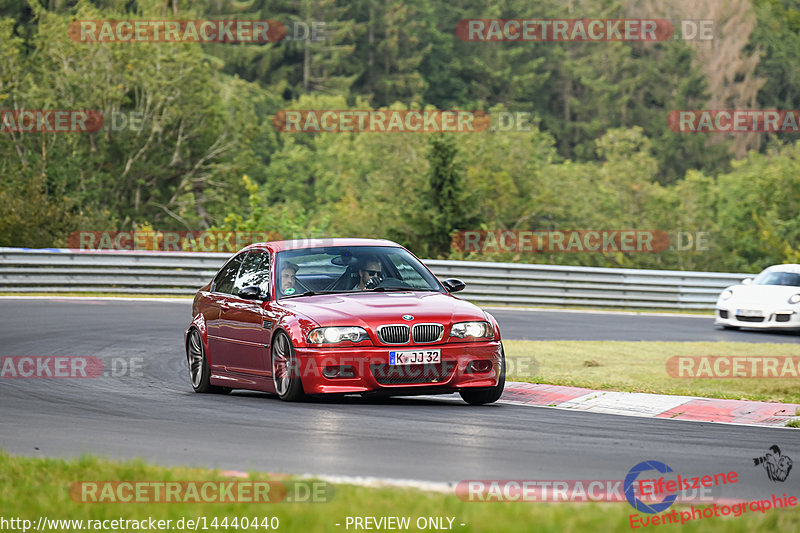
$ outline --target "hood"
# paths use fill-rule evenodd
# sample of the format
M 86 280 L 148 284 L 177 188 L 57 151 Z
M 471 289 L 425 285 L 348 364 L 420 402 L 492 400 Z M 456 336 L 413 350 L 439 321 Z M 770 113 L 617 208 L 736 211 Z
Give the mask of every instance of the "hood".
M 736 285 L 728 288 L 734 292 L 729 299 L 720 301 L 725 305 L 734 305 L 738 307 L 744 307 L 748 305 L 758 306 L 769 305 L 781 305 L 790 306 L 787 299 L 794 294 L 800 294 L 800 287 L 779 285 L 754 285 Z
M 424 292 L 357 292 L 342 294 L 318 295 L 280 300 L 281 305 L 305 316 L 323 326 L 341 326 L 348 325 L 366 327 L 373 325 L 386 324 L 434 322 L 446 324 L 452 322 L 474 320 L 489 320 L 480 308 L 473 304 L 444 293 Z M 412 315 L 414 320 L 406 321 L 402 320 L 402 315 Z

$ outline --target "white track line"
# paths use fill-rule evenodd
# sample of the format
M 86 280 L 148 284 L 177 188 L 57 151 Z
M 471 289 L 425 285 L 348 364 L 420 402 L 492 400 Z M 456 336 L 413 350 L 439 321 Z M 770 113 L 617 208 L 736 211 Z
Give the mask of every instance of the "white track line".
M 446 494 L 453 494 L 458 483 L 452 482 L 439 482 L 418 480 L 385 478 L 362 476 L 332 475 L 326 475 L 306 473 L 296 476 L 291 476 L 303 479 L 314 479 L 324 481 L 333 484 L 343 484 L 359 486 L 371 488 L 410 488 L 424 491 L 441 493 Z M 239 478 L 249 478 L 249 473 L 243 471 L 233 470 L 225 470 L 221 472 L 223 476 Z M 268 473 L 268 475 L 282 477 L 287 474 L 282 474 Z

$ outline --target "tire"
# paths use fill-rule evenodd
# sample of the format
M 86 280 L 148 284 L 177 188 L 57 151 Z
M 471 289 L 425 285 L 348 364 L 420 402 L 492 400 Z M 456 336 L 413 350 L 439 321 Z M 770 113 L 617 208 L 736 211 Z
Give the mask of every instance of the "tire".
M 198 393 L 209 393 L 226 394 L 230 393 L 232 389 L 225 387 L 218 387 L 210 384 L 210 370 L 206 356 L 200 333 L 197 329 L 192 329 L 188 335 L 186 347 L 190 378 L 194 391 Z
M 295 353 L 291 341 L 286 333 L 279 331 L 273 341 L 270 356 L 273 380 L 276 393 L 281 400 L 289 402 L 296 402 L 306 399 Z
M 501 367 L 499 379 L 497 385 L 491 388 L 479 389 L 465 389 L 458 392 L 465 402 L 471 405 L 482 405 L 496 402 L 502 395 L 505 383 L 506 366 L 503 348 L 501 347 Z

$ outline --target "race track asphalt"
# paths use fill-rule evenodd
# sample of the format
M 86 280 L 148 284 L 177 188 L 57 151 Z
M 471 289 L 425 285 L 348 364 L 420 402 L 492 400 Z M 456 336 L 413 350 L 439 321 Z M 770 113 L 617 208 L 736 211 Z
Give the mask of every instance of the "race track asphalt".
M 523 340 L 588 340 L 611 341 L 640 341 L 715 342 L 719 341 L 757 343 L 800 343 L 800 336 L 796 332 L 747 330 L 727 330 L 715 327 L 711 316 L 671 316 L 667 314 L 656 315 L 581 311 L 564 311 L 500 308 L 487 308 L 489 312 L 498 320 L 503 338 Z
M 726 487 L 715 497 L 752 498 L 785 491 L 797 493 L 797 478 L 777 487 L 753 461 L 775 443 L 794 460 L 800 459 L 800 432 L 793 430 L 627 417 L 504 404 L 470 408 L 455 396 L 382 400 L 353 398 L 297 404 L 284 403 L 267 394 L 236 392 L 229 396 L 199 395 L 191 391 L 184 355 L 182 333 L 190 318 L 188 302 L 77 301 L 4 299 L 0 303 L 0 356 L 34 356 L 81 355 L 141 361 L 142 374 L 90 379 L 0 379 L 0 449 L 16 454 L 69 457 L 91 452 L 113 458 L 141 457 L 158 464 L 276 472 L 375 477 L 451 482 L 467 479 L 622 479 L 632 466 L 643 460 L 660 460 L 686 476 L 738 471 L 740 482 Z M 797 342 L 797 336 L 715 331 L 710 319 L 536 311 L 494 310 L 506 338 L 653 340 L 744 340 L 756 342 Z

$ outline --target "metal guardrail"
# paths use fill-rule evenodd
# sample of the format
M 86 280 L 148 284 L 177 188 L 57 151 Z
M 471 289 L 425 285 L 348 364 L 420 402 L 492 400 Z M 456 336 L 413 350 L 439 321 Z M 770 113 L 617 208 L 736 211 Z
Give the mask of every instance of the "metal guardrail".
M 466 282 L 467 287 L 459 296 L 481 304 L 502 304 L 670 309 L 712 309 L 720 291 L 748 276 L 748 274 L 605 268 L 460 261 L 426 260 L 426 265 L 441 279 L 456 277 Z M 58 249 L 0 248 L 0 292 L 9 293 L 118 293 L 172 295 L 192 295 L 212 278 L 230 254 L 215 253 L 88 251 L 80 252 Z
M 62 249 L 34 249 L 0 248 L 0 292 L 75 293 L 98 292 L 158 294 L 163 295 L 192 295 L 214 276 L 230 254 L 183 252 L 155 252 L 95 251 L 76 252 Z
M 749 274 L 585 267 L 570 266 L 428 260 L 426 264 L 440 279 L 455 277 L 467 282 L 467 287 L 462 294 L 470 300 L 483 304 L 508 304 L 640 308 L 673 310 L 688 309 L 713 309 L 718 295 L 725 287 L 738 283 Z

